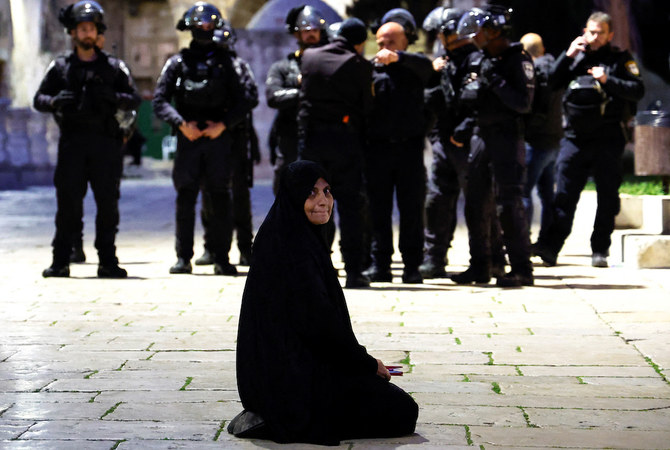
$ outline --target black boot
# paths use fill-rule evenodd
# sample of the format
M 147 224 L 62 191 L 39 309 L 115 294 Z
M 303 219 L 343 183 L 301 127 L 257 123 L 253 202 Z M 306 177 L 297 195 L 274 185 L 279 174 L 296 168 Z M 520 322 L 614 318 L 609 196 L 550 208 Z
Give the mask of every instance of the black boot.
M 445 263 L 440 264 L 432 260 L 427 260 L 422 263 L 419 267 L 419 271 L 421 275 L 424 279 L 443 278 L 447 278 L 448 276 L 445 270 Z
M 345 284 L 345 288 L 355 289 L 360 288 L 366 288 L 370 287 L 370 279 L 362 273 L 358 272 L 356 273 L 347 273 L 346 283 Z
M 175 265 L 174 265 L 169 269 L 169 273 L 174 274 L 188 274 L 192 273 L 192 267 L 190 262 L 184 258 L 178 258 L 178 260 Z
M 510 287 L 533 286 L 534 284 L 534 278 L 532 273 L 524 273 L 517 271 L 513 270 L 502 277 L 497 279 L 495 284 L 499 287 Z
M 457 284 L 470 284 L 474 283 L 479 284 L 484 284 L 489 282 L 491 278 L 489 269 L 471 266 L 465 271 L 451 276 L 451 280 Z
M 402 282 L 406 284 L 423 284 L 423 278 L 420 272 L 418 267 L 405 267 L 402 276 Z
M 97 276 L 100 278 L 105 278 L 122 279 L 127 278 L 127 272 L 124 268 L 119 267 L 117 263 L 102 265 L 98 265 Z
M 203 253 L 202 256 L 195 260 L 195 265 L 199 266 L 204 265 L 210 265 L 214 263 L 214 259 L 213 256 L 209 250 L 205 248 Z
M 78 243 L 73 245 L 71 254 L 69 259 L 71 263 L 83 263 L 86 261 L 86 257 L 84 251 L 83 252 L 83 247 L 81 242 Z
M 55 277 L 69 277 L 70 273 L 69 267 L 68 265 L 60 266 L 55 264 L 51 264 L 53 265 L 46 269 L 42 273 L 43 278 Z
M 369 282 L 392 282 L 393 277 L 391 272 L 390 267 L 382 267 L 376 264 L 374 264 L 361 275 L 367 277 Z
M 214 274 L 218 275 L 233 276 L 237 276 L 238 272 L 235 266 L 228 261 L 214 262 Z

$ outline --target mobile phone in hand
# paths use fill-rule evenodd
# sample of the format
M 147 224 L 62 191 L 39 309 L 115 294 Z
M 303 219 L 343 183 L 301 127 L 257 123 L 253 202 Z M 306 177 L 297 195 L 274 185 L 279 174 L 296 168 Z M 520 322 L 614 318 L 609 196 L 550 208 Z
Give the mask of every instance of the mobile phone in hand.
M 389 372 L 391 376 L 403 376 L 402 366 L 385 366 Z

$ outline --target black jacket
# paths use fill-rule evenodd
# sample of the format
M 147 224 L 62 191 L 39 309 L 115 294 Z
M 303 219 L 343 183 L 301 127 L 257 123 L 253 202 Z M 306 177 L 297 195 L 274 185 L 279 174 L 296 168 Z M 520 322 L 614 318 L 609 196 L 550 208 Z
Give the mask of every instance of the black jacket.
M 399 51 L 399 61 L 387 65 L 375 64 L 373 73 L 374 93 L 374 100 L 369 122 L 368 138 L 372 140 L 398 140 L 424 136 L 426 129 L 424 110 L 424 90 L 434 72 L 431 61 L 424 55 Z
M 288 55 L 287 57 L 272 64 L 268 72 L 266 80 L 266 97 L 268 106 L 278 110 L 276 115 L 274 127 L 279 135 L 297 135 L 297 124 L 298 98 L 300 87 L 299 76 L 300 78 L 300 52 L 298 51 Z
M 477 101 L 477 113 L 479 126 L 508 126 L 519 119 L 522 114 L 530 113 L 534 91 L 534 66 L 531 58 L 523 49 L 521 43 L 513 43 L 496 58 L 484 52 L 485 56 L 481 63 L 479 78 L 481 86 Z
M 563 89 L 556 89 L 548 82 L 555 60 L 551 54 L 545 54 L 533 60 L 536 70 L 534 98 L 531 112 L 525 119 L 525 139 L 531 146 L 542 149 L 557 149 L 563 134 L 561 100 L 562 102 Z
M 117 109 L 128 110 L 136 109 L 141 101 L 129 71 L 124 62 L 96 48 L 97 59 L 88 62 L 79 60 L 75 51 L 57 57 L 50 65 L 34 97 L 33 104 L 38 111 L 53 113 L 60 127 L 62 132 L 92 131 L 115 136 L 121 134 L 115 116 Z M 65 89 L 75 93 L 76 101 L 57 110 L 52 104 L 53 98 Z
M 644 87 L 637 64 L 629 52 L 607 44 L 594 52 L 581 52 L 574 58 L 568 57 L 565 51 L 559 56 L 553 67 L 550 82 L 556 88 L 566 88 L 570 82 L 578 76 L 587 74 L 588 69 L 595 66 L 606 66 L 607 80 L 602 86 L 610 99 L 605 108 L 604 119 L 605 125 L 628 120 L 635 112 L 636 103 L 644 96 Z M 572 134 L 569 129 L 567 134 Z
M 333 42 L 321 47 L 304 50 L 301 64 L 302 82 L 299 97 L 299 126 L 303 129 L 313 122 L 330 123 L 348 123 L 360 130 L 364 125 L 364 121 L 372 106 L 372 65 L 364 58 L 343 38 L 336 38 Z
M 462 87 L 470 72 L 478 69 L 478 65 L 481 59 L 481 53 L 474 44 L 468 44 L 448 53 L 449 59 L 446 66 L 438 75 L 439 81 L 436 86 L 426 89 L 425 94 L 426 109 L 436 118 L 435 126 L 431 131 L 431 139 L 439 138 L 446 142 L 454 135 L 456 128 L 468 118 L 474 116 L 474 112 L 460 104 L 459 100 Z M 467 142 L 470 138 L 460 133 L 458 142 Z M 471 134 L 472 128 L 472 123 L 466 132 Z
M 183 121 L 196 121 L 203 124 L 207 120 L 223 122 L 229 130 L 241 122 L 253 106 L 244 96 L 245 89 L 236 73 L 232 53 L 213 44 L 204 46 L 192 42 L 190 47 L 171 57 L 163 68 L 154 93 L 153 106 L 156 116 L 177 128 Z M 170 104 L 174 99 L 175 107 Z

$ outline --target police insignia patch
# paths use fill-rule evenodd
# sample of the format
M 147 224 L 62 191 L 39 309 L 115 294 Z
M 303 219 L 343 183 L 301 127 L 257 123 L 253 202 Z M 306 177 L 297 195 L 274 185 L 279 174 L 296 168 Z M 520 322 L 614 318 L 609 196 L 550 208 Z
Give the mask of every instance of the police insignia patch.
M 533 80 L 535 74 L 534 67 L 532 63 L 528 61 L 523 61 L 522 64 L 525 75 L 528 80 Z
M 628 61 L 625 65 L 628 71 L 632 74 L 639 77 L 640 73 L 639 68 L 634 60 L 630 60 L 632 61 Z

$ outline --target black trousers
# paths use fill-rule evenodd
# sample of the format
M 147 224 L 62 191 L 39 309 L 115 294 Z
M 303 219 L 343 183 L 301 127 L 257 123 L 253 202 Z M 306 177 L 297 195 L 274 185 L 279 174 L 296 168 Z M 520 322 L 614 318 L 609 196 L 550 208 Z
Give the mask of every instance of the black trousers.
M 231 179 L 232 193 L 232 207 L 233 227 L 236 237 L 238 249 L 243 254 L 250 254 L 253 237 L 253 229 L 251 205 L 250 190 L 248 175 L 251 169 L 247 149 L 248 142 L 246 133 L 234 130 L 232 146 L 232 175 Z M 204 231 L 204 248 L 214 254 L 208 243 L 211 237 L 209 223 L 212 212 L 209 196 L 203 192 L 201 210 L 201 219 Z
M 83 200 L 86 194 L 88 182 L 90 183 L 97 209 L 96 220 L 96 236 L 94 244 L 98 252 L 100 264 L 109 265 L 119 263 L 116 256 L 115 237 L 118 230 L 119 218 L 118 201 L 120 197 L 120 183 L 122 168 L 121 139 L 100 134 L 65 132 L 61 134 L 54 180 L 57 200 L 57 210 L 55 220 L 56 231 L 52 242 L 53 250 L 53 263 L 57 266 L 68 265 L 74 237 L 81 234 L 83 211 Z
M 341 236 L 340 246 L 347 274 L 353 274 L 360 273 L 364 267 L 363 208 L 365 204 L 363 188 L 363 157 L 360 139 L 356 130 L 349 125 L 336 123 L 330 124 L 311 125 L 300 143 L 299 150 L 299 159 L 310 160 L 318 163 L 326 170 L 330 177 L 328 181 L 332 188 L 332 193 L 336 202 Z
M 366 151 L 366 177 L 373 231 L 372 248 L 372 263 L 381 268 L 390 267 L 393 252 L 394 252 L 392 219 L 394 191 L 396 196 L 400 219 L 399 228 L 399 247 L 405 267 L 417 268 L 423 260 L 423 220 L 425 196 L 426 174 L 423 158 L 424 137 L 393 141 L 372 141 Z
M 425 253 L 424 258 L 426 262 L 433 262 L 439 265 L 445 265 L 448 250 L 451 245 L 457 223 L 457 204 L 460 193 L 466 189 L 467 177 L 467 163 L 469 146 L 458 148 L 449 142 L 443 143 L 442 139 L 436 137 L 431 140 L 433 157 L 426 200 Z
M 585 138 L 563 138 L 557 162 L 556 175 L 557 184 L 554 202 L 554 219 L 544 238 L 538 242 L 558 254 L 570 233 L 578 200 L 590 174 L 593 175 L 597 192 L 597 207 L 593 230 L 590 241 L 592 252 L 608 254 L 611 243 L 611 235 L 614 229 L 615 216 L 620 212 L 620 200 L 618 190 L 622 181 L 622 157 L 625 144 L 625 138 L 619 125 L 614 123 L 597 136 Z
M 525 175 L 525 148 L 519 123 L 514 122 L 501 126 L 482 127 L 471 141 L 471 152 L 469 158 L 468 181 L 466 196 L 466 215 L 470 236 L 471 265 L 490 265 L 493 254 L 491 245 L 492 221 L 497 208 L 503 240 L 513 271 L 525 274 L 532 274 L 532 265 L 530 261 L 530 240 L 525 211 L 522 200 Z
M 176 207 L 176 252 L 178 257 L 190 260 L 193 256 L 195 217 L 195 210 L 198 193 L 202 187 L 204 201 L 210 205 L 211 214 L 208 220 L 208 244 L 214 253 L 216 262 L 227 262 L 232 239 L 233 224 L 231 207 L 232 201 L 231 196 L 232 154 L 230 133 L 226 131 L 216 139 L 201 138 L 192 142 L 187 139 L 179 132 L 173 171 L 173 183 L 177 192 Z

